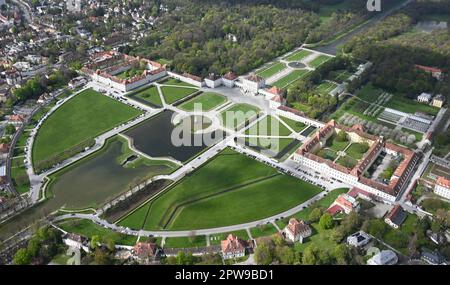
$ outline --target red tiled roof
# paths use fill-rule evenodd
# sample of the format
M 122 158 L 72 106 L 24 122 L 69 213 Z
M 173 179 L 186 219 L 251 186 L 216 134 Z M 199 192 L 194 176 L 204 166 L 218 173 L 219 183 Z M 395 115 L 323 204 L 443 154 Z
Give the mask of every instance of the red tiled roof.
M 5 143 L 1 143 L 0 146 L 0 152 L 5 153 L 7 153 L 9 151 L 10 145 Z
M 267 89 L 268 92 L 274 94 L 274 95 L 278 95 L 283 96 L 285 92 L 284 90 L 275 86 L 274 86 L 269 89 Z
M 203 81 L 202 78 L 188 73 L 183 73 L 182 77 L 183 76 L 189 78 L 196 81 L 201 82 Z
M 437 184 L 444 187 L 448 189 L 450 189 L 450 180 L 447 179 L 443 177 L 438 177 L 437 181 L 436 179 L 436 184 Z
M 147 257 L 154 256 L 156 252 L 157 246 L 156 248 L 156 244 L 152 243 L 146 243 L 140 242 L 136 244 L 133 249 L 136 255 L 142 257 Z
M 332 206 L 326 210 L 327 212 L 333 216 L 340 212 L 343 212 L 343 208 L 340 206 L 335 204 L 335 205 Z
M 264 80 L 265 79 L 257 75 L 253 74 L 250 75 L 244 78 L 247 80 L 255 82 L 260 82 Z
M 286 226 L 286 230 L 290 231 L 294 236 L 296 236 L 300 234 L 306 236 L 304 235 L 309 235 L 311 232 L 309 225 L 308 225 L 302 220 L 299 221 L 299 220 L 295 218 L 291 218 L 289 221 L 288 225 Z
M 226 240 L 221 241 L 221 248 L 223 253 L 228 253 L 239 252 L 245 250 L 245 247 L 243 241 L 242 241 L 235 236 L 231 234 L 229 234 Z
M 234 73 L 230 71 L 230 72 L 227 73 L 222 77 L 228 80 L 232 80 L 231 81 L 236 79 L 238 76 Z
M 415 65 L 415 67 L 424 71 L 433 73 L 437 73 L 442 72 L 442 70 L 438 68 L 431 67 L 420 65 Z

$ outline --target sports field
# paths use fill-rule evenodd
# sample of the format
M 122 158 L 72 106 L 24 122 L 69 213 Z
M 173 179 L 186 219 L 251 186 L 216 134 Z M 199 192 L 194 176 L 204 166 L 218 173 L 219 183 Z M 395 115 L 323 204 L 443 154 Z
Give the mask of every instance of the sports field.
M 192 99 L 185 102 L 178 107 L 186 111 L 194 111 L 195 104 L 201 104 L 201 110 L 203 111 L 207 111 L 211 110 L 227 101 L 226 97 L 220 94 L 212 92 L 206 92 Z
M 266 68 L 258 72 L 257 75 L 258 75 L 264 78 L 268 78 L 285 69 L 286 67 L 285 63 L 277 62 L 270 65 Z
M 166 86 L 162 86 L 161 89 L 162 92 L 164 97 L 167 104 L 171 104 L 192 94 L 198 91 L 194 88 L 178 87 Z
M 292 54 L 285 58 L 285 60 L 290 61 L 300 61 L 308 56 L 312 54 L 313 53 L 307 50 L 301 50 Z
M 281 88 L 285 88 L 287 87 L 294 82 L 309 73 L 309 71 L 300 69 L 301 70 L 295 70 L 284 77 L 283 77 L 271 85 Z
M 84 141 L 95 137 L 111 129 L 120 124 L 128 121 L 141 114 L 139 110 L 133 108 L 101 94 L 91 89 L 89 89 L 77 95 L 56 110 L 42 125 L 38 132 L 33 145 L 32 154 L 32 159 L 34 165 L 51 157 L 60 154 Z
M 321 55 L 316 58 L 308 63 L 309 66 L 313 68 L 316 68 L 327 61 L 331 59 L 331 57 L 326 55 Z
M 151 87 L 139 90 L 127 96 L 132 98 L 134 97 L 139 98 L 153 105 L 160 106 L 162 106 L 161 98 L 157 89 L 157 87 L 153 86 Z
M 181 181 L 154 200 L 143 206 L 148 208 L 144 229 L 188 230 L 224 226 L 243 223 L 273 215 L 293 207 L 319 193 L 322 189 L 292 177 L 280 174 L 274 169 L 268 166 L 230 149 L 226 149 L 202 167 Z M 120 224 L 125 224 L 130 220 L 136 219 L 135 215 L 142 219 L 142 207 L 124 219 Z
M 222 125 L 228 128 L 233 129 L 237 128 L 241 126 L 248 120 L 256 116 L 260 112 L 259 108 L 248 104 L 242 103 L 238 103 L 225 110 L 219 114 L 221 120 Z

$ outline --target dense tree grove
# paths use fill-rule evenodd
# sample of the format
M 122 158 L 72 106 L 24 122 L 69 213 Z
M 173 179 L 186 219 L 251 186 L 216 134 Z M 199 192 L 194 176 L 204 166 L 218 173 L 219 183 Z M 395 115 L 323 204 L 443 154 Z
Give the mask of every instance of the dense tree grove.
M 415 24 L 425 15 L 429 13 L 436 14 L 450 13 L 449 3 L 444 1 L 436 2 L 421 1 L 411 5 L 400 13 L 389 17 L 368 30 L 354 37 L 344 45 L 343 52 L 360 59 L 372 61 L 375 65 L 371 80 L 375 86 L 383 88 L 391 92 L 399 92 L 412 99 L 422 92 L 428 92 L 445 95 L 450 98 L 450 80 L 447 75 L 439 82 L 429 74 L 414 67 L 416 64 L 441 68 L 448 75 L 450 64 L 450 30 L 441 29 L 428 33 L 414 31 Z
M 205 76 L 212 72 L 222 74 L 231 70 L 240 74 L 249 71 L 303 43 L 307 36 L 309 30 L 320 22 L 318 16 L 301 10 L 284 10 L 270 6 L 229 6 L 217 4 L 213 5 L 203 5 L 201 10 L 195 3 L 186 2 L 180 9 L 164 15 L 160 18 L 161 24 L 141 42 L 132 49 L 132 54 L 145 56 L 151 58 L 165 58 L 173 60 L 172 67 L 179 72 L 187 72 L 201 76 Z

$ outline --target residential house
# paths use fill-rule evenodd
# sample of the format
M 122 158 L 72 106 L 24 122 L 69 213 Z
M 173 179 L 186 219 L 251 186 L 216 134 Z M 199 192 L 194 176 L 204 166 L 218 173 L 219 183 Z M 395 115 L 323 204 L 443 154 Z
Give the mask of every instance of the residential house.
M 450 200 L 450 180 L 447 179 L 443 177 L 438 177 L 435 184 L 434 193 L 440 196 Z
M 221 241 L 221 251 L 223 259 L 228 259 L 237 258 L 245 256 L 245 249 L 246 247 L 244 241 L 241 240 L 235 236 L 231 234 L 229 234 L 227 238 L 225 240 Z
M 303 243 L 303 239 L 304 239 L 312 235 L 312 231 L 309 225 L 308 225 L 302 220 L 298 221 L 300 220 L 293 218 L 292 217 L 289 221 L 288 225 L 284 228 L 283 233 L 287 239 L 293 242 L 298 242 Z
M 89 243 L 88 239 L 82 236 L 75 234 L 71 233 L 67 233 L 63 238 L 63 241 L 67 246 L 72 247 L 79 249 L 83 249 L 85 252 L 89 252 Z
M 155 259 L 157 252 L 157 247 L 155 243 L 151 243 L 139 242 L 134 247 L 132 251 L 134 258 L 143 262 L 147 263 Z
M 386 223 L 392 227 L 392 228 L 397 229 L 400 227 L 407 217 L 407 213 L 406 212 L 400 205 L 395 205 L 392 209 L 387 215 L 385 219 L 384 219 Z
M 340 212 L 345 212 L 343 213 L 348 214 L 354 210 L 358 212 L 360 208 L 359 202 L 353 197 L 349 195 L 344 193 L 345 194 L 340 194 L 337 199 L 333 202 L 327 210 L 327 212 L 334 216 L 335 215 Z
M 422 93 L 417 97 L 417 101 L 423 103 L 430 103 L 432 96 L 431 94 L 423 92 L 424 93 Z
M 440 108 L 442 108 L 445 102 L 445 97 L 442 95 L 438 95 L 434 97 L 432 101 L 432 106 Z
M 8 153 L 10 148 L 10 145 L 5 143 L 1 143 L 0 146 L 0 153 Z
M 431 74 L 433 77 L 439 80 L 443 77 L 442 76 L 443 71 L 441 69 L 437 68 L 420 65 L 415 65 L 416 68 Z
M 357 247 L 361 247 L 365 245 L 370 242 L 371 238 L 368 234 L 363 231 L 359 231 L 347 237 L 347 244 L 349 244 L 351 246 Z
M 382 251 L 375 255 L 367 261 L 368 266 L 369 265 L 393 265 L 397 263 L 398 262 L 398 258 L 396 254 L 391 250 L 382 250 Z

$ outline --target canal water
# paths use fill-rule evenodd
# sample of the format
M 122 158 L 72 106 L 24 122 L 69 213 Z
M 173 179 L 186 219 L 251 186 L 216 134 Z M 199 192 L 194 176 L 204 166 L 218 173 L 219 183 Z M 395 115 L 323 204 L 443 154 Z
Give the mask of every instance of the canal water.
M 116 139 L 111 139 L 104 148 L 85 159 L 53 175 L 54 179 L 49 186 L 49 190 L 53 193 L 53 197 L 27 210 L 21 214 L 6 222 L 0 225 L 0 240 L 3 240 L 22 229 L 30 225 L 34 222 L 61 208 L 78 209 L 90 207 L 96 207 L 109 200 L 117 196 L 147 178 L 160 174 L 170 173 L 174 170 L 164 165 L 153 165 L 149 166 L 142 164 L 133 168 L 126 168 L 121 165 L 117 158 L 122 155 L 122 142 Z

